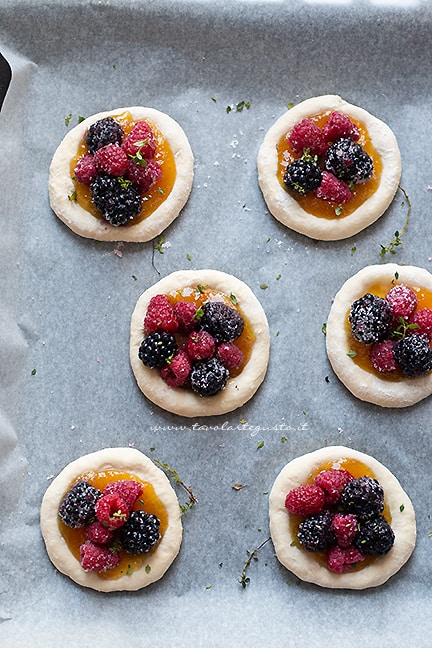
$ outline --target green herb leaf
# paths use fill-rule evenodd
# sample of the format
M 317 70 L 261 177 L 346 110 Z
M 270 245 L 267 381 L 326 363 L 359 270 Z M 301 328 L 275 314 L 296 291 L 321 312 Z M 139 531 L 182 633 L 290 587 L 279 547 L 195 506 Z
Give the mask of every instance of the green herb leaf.
M 288 437 L 286 436 L 282 436 L 281 438 L 281 442 L 284 443 L 288 440 Z
M 405 234 L 408 227 L 411 213 L 411 202 L 409 197 L 406 191 L 399 184 L 398 188 L 402 193 L 406 199 L 407 207 L 407 212 L 405 222 L 403 227 L 401 231 L 395 231 L 393 240 L 386 246 L 382 245 L 380 247 L 380 256 L 383 257 L 388 253 L 393 254 L 393 256 L 396 252 L 395 248 L 403 246 L 403 241 L 402 243 L 401 237 Z M 402 207 L 406 206 L 404 202 L 402 202 Z
M 77 199 L 77 193 L 76 191 L 72 191 L 68 196 L 69 201 L 76 201 Z
M 264 440 L 260 440 L 256 447 L 256 449 L 261 449 L 264 445 Z
M 294 105 L 294 102 L 288 102 L 287 105 L 287 109 L 290 110 L 294 107 L 295 103 Z
M 336 216 L 340 216 L 342 214 L 343 210 L 342 206 L 340 205 L 335 208 L 335 212 Z
M 237 300 L 236 296 L 232 293 L 231 292 L 229 298 L 231 302 L 235 305 L 237 304 Z
M 259 545 L 251 552 L 247 550 L 248 557 L 243 567 L 239 581 L 244 590 L 250 582 L 250 578 L 246 576 L 248 570 L 252 561 L 252 560 L 257 561 L 258 559 L 258 553 L 266 543 L 270 542 L 270 537 L 265 540 Z
M 327 329 L 326 331 L 327 327 L 327 323 L 323 323 L 322 326 L 321 330 L 324 335 L 326 335 Z
M 351 350 L 347 352 L 347 356 L 351 357 L 352 358 L 356 357 L 357 353 L 356 351 L 352 350 Z
M 187 253 L 186 256 L 187 260 L 190 261 L 191 261 L 192 257 L 191 254 Z
M 177 483 L 188 493 L 189 501 L 185 504 L 179 504 L 181 512 L 185 515 L 189 509 L 193 507 L 198 501 L 193 493 L 191 488 L 185 485 L 185 483 L 181 480 L 177 471 L 170 467 L 168 463 L 163 463 L 156 459 L 153 459 L 154 463 L 164 470 L 166 472 L 171 475 L 175 483 Z
M 148 575 L 151 571 L 151 567 L 150 565 L 146 565 L 145 570 Z
M 405 505 L 403 504 L 401 504 L 399 508 L 400 508 L 400 512 L 403 512 L 405 508 Z
M 32 368 L 31 374 L 32 376 L 36 375 L 37 372 L 35 367 L 33 370 Z
M 65 125 L 68 126 L 72 117 L 72 113 L 68 113 L 70 114 L 65 118 Z

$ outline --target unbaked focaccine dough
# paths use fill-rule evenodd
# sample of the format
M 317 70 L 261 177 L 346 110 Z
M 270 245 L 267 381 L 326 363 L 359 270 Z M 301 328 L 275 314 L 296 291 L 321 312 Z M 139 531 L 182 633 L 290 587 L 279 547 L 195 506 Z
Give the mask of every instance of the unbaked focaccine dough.
M 414 509 L 408 496 L 396 478 L 388 469 L 375 459 L 364 453 L 342 446 L 329 446 L 294 459 L 283 468 L 277 477 L 271 491 L 269 501 L 270 530 L 277 557 L 282 564 L 302 580 L 329 588 L 363 589 L 381 585 L 399 570 L 410 557 L 414 549 L 416 538 L 416 526 Z M 338 574 L 328 570 L 326 566 L 317 560 L 313 553 L 301 548 L 290 526 L 290 516 L 285 507 L 285 497 L 290 490 L 306 483 L 310 474 L 329 461 L 336 462 L 342 458 L 354 459 L 369 467 L 384 490 L 385 498 L 391 517 L 391 526 L 395 535 L 395 540 L 392 548 L 385 556 L 377 558 L 360 570 Z
M 68 464 L 52 482 L 43 497 L 40 514 L 41 530 L 49 557 L 57 569 L 79 584 L 100 591 L 138 590 L 160 579 L 174 560 L 179 551 L 182 539 L 181 513 L 177 497 L 166 475 L 147 457 L 137 449 L 129 448 L 107 448 L 81 457 Z M 79 562 L 71 553 L 60 531 L 58 520 L 59 507 L 66 492 L 77 477 L 89 471 L 100 472 L 108 470 L 116 470 L 134 475 L 143 481 L 151 483 L 158 497 L 165 507 L 168 517 L 168 526 L 157 547 L 146 556 L 145 564 L 148 568 L 142 567 L 128 575 L 121 576 L 115 579 L 101 578 L 96 573 L 84 571 Z
M 390 128 L 383 122 L 362 108 L 349 104 L 337 95 L 324 95 L 305 100 L 289 110 L 278 119 L 266 134 L 258 153 L 258 180 L 266 203 L 272 215 L 283 224 L 295 231 L 317 240 L 337 240 L 347 238 L 354 235 L 376 221 L 389 206 L 397 190 L 401 173 L 401 156 L 395 136 Z M 278 178 L 278 163 L 277 146 L 280 139 L 290 131 L 300 120 L 327 112 L 339 111 L 363 123 L 367 130 L 373 145 L 382 160 L 382 174 L 378 189 L 361 205 L 349 215 L 332 219 L 320 218 L 306 212 L 281 184 Z
M 329 360 L 335 373 L 353 395 L 364 401 L 386 407 L 400 408 L 410 406 L 429 396 L 432 392 L 432 373 L 396 381 L 386 379 L 384 374 L 380 375 L 365 370 L 356 364 L 348 354 L 350 350 L 350 341 L 345 324 L 347 314 L 353 302 L 369 292 L 372 285 L 381 282 L 386 282 L 391 289 L 392 282 L 406 285 L 411 288 L 419 287 L 432 291 L 432 276 L 427 270 L 413 266 L 405 266 L 392 263 L 367 266 L 346 281 L 336 295 L 330 310 L 326 328 L 326 347 Z
M 192 186 L 194 161 L 192 151 L 186 135 L 181 127 L 173 118 L 162 112 L 152 108 L 139 106 L 123 108 L 98 113 L 87 118 L 68 132 L 55 152 L 50 166 L 49 181 L 49 193 L 51 207 L 58 217 L 74 232 L 84 237 L 102 241 L 144 242 L 150 240 L 162 232 L 176 218 L 188 199 Z M 114 117 L 128 111 L 134 120 L 146 120 L 158 127 L 170 145 L 175 159 L 176 169 L 176 179 L 171 192 L 164 202 L 152 213 L 141 221 L 118 227 L 113 226 L 102 218 L 98 219 L 79 205 L 77 201 L 68 199 L 75 189 L 70 170 L 71 159 L 76 155 L 78 146 L 90 125 L 106 117 Z
M 241 406 L 253 396 L 264 379 L 268 365 L 270 341 L 268 324 L 263 308 L 249 287 L 239 279 L 226 273 L 210 269 L 183 270 L 172 273 L 146 290 L 138 300 L 131 319 L 130 340 L 130 363 L 138 385 L 147 398 L 160 407 L 170 412 L 188 417 L 217 415 L 229 412 Z M 203 397 L 186 388 L 171 388 L 162 380 L 157 369 L 151 369 L 143 364 L 138 355 L 138 350 L 144 338 L 143 324 L 145 315 L 150 299 L 157 294 L 166 294 L 190 287 L 194 288 L 199 284 L 228 296 L 235 295 L 238 307 L 251 324 L 256 337 L 249 359 L 238 376 L 229 378 L 225 388 L 213 396 Z

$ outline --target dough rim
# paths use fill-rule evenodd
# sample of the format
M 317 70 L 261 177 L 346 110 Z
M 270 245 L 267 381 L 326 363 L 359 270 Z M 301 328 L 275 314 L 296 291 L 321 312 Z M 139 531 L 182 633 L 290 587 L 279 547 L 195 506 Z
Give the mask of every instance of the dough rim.
M 258 153 L 258 180 L 265 201 L 272 215 L 284 225 L 315 240 L 340 240 L 353 236 L 376 221 L 390 205 L 398 188 L 401 174 L 401 157 L 396 137 L 388 125 L 362 108 L 350 104 L 337 95 L 323 95 L 306 100 L 293 107 L 280 117 L 267 132 Z M 376 150 L 381 156 L 383 168 L 380 183 L 374 194 L 348 216 L 331 220 L 320 218 L 306 212 L 292 196 L 282 187 L 277 178 L 278 163 L 276 146 L 281 137 L 303 119 L 328 110 L 338 110 L 362 122 L 366 127 Z
M 210 416 L 224 414 L 240 407 L 253 396 L 264 379 L 267 370 L 270 348 L 270 337 L 267 319 L 261 304 L 250 288 L 243 282 L 232 275 L 212 269 L 182 270 L 174 272 L 159 281 L 144 292 L 138 300 L 132 315 L 130 333 L 130 363 L 139 388 L 148 399 L 166 411 L 186 417 Z M 169 387 L 161 378 L 158 371 L 144 366 L 138 355 L 138 350 L 143 338 L 143 321 L 150 298 L 160 293 L 164 294 L 198 284 L 202 284 L 221 292 L 228 296 L 232 293 L 236 296 L 238 305 L 254 330 L 256 338 L 249 360 L 239 375 L 229 379 L 225 388 L 213 396 L 203 397 L 190 390 Z
M 426 375 L 410 378 L 397 382 L 388 381 L 375 374 L 368 372 L 356 365 L 348 355 L 349 345 L 345 329 L 345 317 L 352 303 L 364 295 L 373 283 L 383 280 L 391 281 L 398 272 L 397 283 L 403 283 L 409 286 L 418 286 L 432 291 L 432 276 L 427 270 L 414 266 L 405 266 L 392 263 L 387 264 L 366 266 L 345 282 L 337 294 L 332 304 L 327 322 L 326 333 L 326 349 L 331 366 L 338 377 L 353 395 L 361 400 L 384 407 L 401 408 L 411 406 L 432 394 L 432 372 Z
M 397 479 L 385 466 L 369 455 L 343 446 L 328 446 L 294 459 L 287 464 L 278 475 L 271 490 L 269 501 L 270 531 L 278 560 L 300 579 L 323 587 L 342 589 L 362 589 L 380 586 L 401 569 L 413 552 L 416 540 L 416 524 L 414 508 L 408 496 Z M 315 560 L 313 553 L 303 550 L 298 545 L 290 546 L 296 539 L 291 533 L 288 514 L 285 508 L 285 497 L 289 490 L 305 483 L 310 473 L 319 465 L 343 457 L 353 458 L 366 464 L 374 473 L 384 490 L 386 502 L 389 507 L 392 519 L 391 525 L 395 535 L 395 542 L 390 552 L 357 572 L 337 574 L 330 571 Z
M 147 586 L 161 578 L 173 562 L 179 551 L 182 539 L 181 513 L 177 497 L 165 473 L 154 464 L 146 455 L 134 448 L 107 448 L 83 456 L 69 463 L 51 483 L 43 497 L 40 514 L 41 531 L 49 558 L 57 569 L 80 585 L 103 592 L 120 591 L 134 591 Z M 164 505 L 168 515 L 168 526 L 163 537 L 155 550 L 149 554 L 146 563 L 150 568 L 149 573 L 143 566 L 129 575 L 124 575 L 117 579 L 103 579 L 91 572 L 85 572 L 68 548 L 58 526 L 58 509 L 66 491 L 77 476 L 91 470 L 98 472 L 111 469 L 125 471 L 135 475 L 145 481 L 151 482 L 157 495 Z
M 188 139 L 180 125 L 168 115 L 156 109 L 138 106 L 100 112 L 85 119 L 66 134 L 54 154 L 49 170 L 49 188 L 50 206 L 55 213 L 72 231 L 83 237 L 101 241 L 146 242 L 157 236 L 172 223 L 188 200 L 192 187 L 194 171 L 194 158 Z M 176 162 L 176 178 L 171 192 L 164 202 L 148 217 L 137 223 L 125 226 L 115 227 L 103 219 L 98 219 L 81 207 L 78 202 L 67 198 L 76 189 L 70 175 L 70 163 L 86 130 L 90 125 L 103 118 L 118 115 L 125 112 L 130 112 L 135 120 L 148 119 L 158 127 L 170 144 Z

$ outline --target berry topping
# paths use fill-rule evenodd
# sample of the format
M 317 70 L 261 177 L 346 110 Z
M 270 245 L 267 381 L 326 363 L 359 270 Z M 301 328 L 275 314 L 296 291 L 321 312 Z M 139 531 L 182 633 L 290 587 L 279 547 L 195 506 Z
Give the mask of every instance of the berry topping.
M 112 541 L 114 534 L 113 530 L 110 529 L 104 525 L 98 520 L 96 520 L 88 525 L 86 528 L 86 535 L 87 539 L 94 543 L 103 545 L 108 544 Z
M 81 183 L 86 185 L 90 185 L 95 179 L 97 175 L 97 172 L 93 155 L 89 154 L 85 154 L 78 160 L 74 168 L 74 177 Z
M 299 524 L 298 535 L 299 541 L 303 547 L 309 551 L 324 551 L 335 543 L 335 537 L 332 525 L 333 514 L 327 510 L 316 515 L 312 515 L 308 517 Z
M 306 194 L 313 191 L 318 188 L 321 182 L 322 175 L 321 171 L 315 162 L 309 159 L 298 159 L 300 160 L 295 160 L 286 166 L 285 173 L 283 177 L 283 181 L 286 187 L 299 194 Z
M 190 377 L 191 386 L 193 390 L 202 396 L 211 396 L 222 390 L 225 386 L 229 376 L 229 372 L 219 360 L 215 357 L 208 360 L 200 361 L 193 366 Z
M 129 516 L 129 509 L 122 497 L 116 493 L 112 493 L 110 494 L 104 494 L 97 502 L 95 508 L 96 517 L 102 525 L 110 529 L 115 529 L 124 525 Z
M 394 355 L 394 348 L 397 341 L 388 339 L 371 345 L 369 355 L 372 366 L 379 372 L 388 372 L 395 371 L 398 367 Z
M 312 484 L 308 484 L 292 489 L 287 495 L 285 501 L 285 506 L 289 513 L 297 515 L 307 516 L 322 512 L 325 502 L 325 493 L 319 486 Z
M 144 192 L 148 191 L 162 176 L 162 169 L 158 162 L 154 160 L 144 163 L 146 164 L 139 163 L 129 160 L 128 162 L 126 174 L 127 178 L 134 183 Z
M 388 302 L 384 299 L 368 293 L 354 302 L 351 306 L 349 318 L 353 335 L 356 339 L 364 344 L 370 344 L 378 342 L 385 338 L 389 329 L 392 319 L 391 311 Z
M 350 138 L 343 138 L 330 146 L 326 154 L 325 167 L 338 178 L 347 182 L 362 183 L 371 178 L 373 171 L 373 163 L 371 158 L 361 146 Z
M 200 330 L 198 331 L 194 331 L 190 333 L 186 343 L 187 353 L 189 357 L 192 361 L 197 360 L 204 360 L 210 358 L 214 355 L 216 348 L 216 342 L 212 335 L 205 330 Z
M 353 543 L 363 554 L 377 556 L 382 556 L 388 553 L 393 546 L 395 537 L 392 529 L 390 525 L 383 516 L 378 516 L 360 523 L 359 531 Z
M 327 148 L 326 140 L 322 131 L 311 119 L 304 119 L 295 125 L 288 137 L 288 141 L 293 150 L 301 155 L 308 148 L 311 155 L 320 155 L 326 152 Z
M 343 548 L 339 546 L 336 546 L 329 549 L 327 557 L 327 566 L 330 571 L 337 573 L 342 573 L 353 567 L 358 563 L 363 561 L 364 557 L 357 548 L 353 547 Z
M 342 492 L 340 500 L 343 507 L 346 512 L 356 514 L 361 519 L 366 519 L 372 516 L 380 515 L 384 508 L 384 492 L 378 481 L 368 476 L 363 476 L 347 483 Z
M 314 478 L 314 483 L 324 491 L 326 504 L 333 505 L 338 502 L 343 489 L 347 483 L 353 479 L 353 477 L 348 471 L 340 469 L 331 469 L 322 471 Z
M 98 500 L 101 496 L 101 492 L 92 486 L 86 481 L 77 481 L 70 489 L 61 503 L 59 509 L 59 516 L 66 525 L 72 528 L 76 528 L 83 527 L 95 513 L 95 506 Z
M 411 313 L 416 309 L 418 301 L 415 292 L 405 285 L 400 284 L 392 287 L 387 293 L 386 298 L 390 306 L 392 314 L 395 318 L 403 317 L 404 318 L 408 318 Z
M 335 513 L 332 524 L 338 546 L 342 548 L 347 548 L 352 545 L 358 531 L 358 520 L 356 516 L 352 514 Z
M 98 149 L 94 156 L 95 166 L 99 174 L 108 174 L 114 176 L 123 176 L 126 172 L 128 168 L 128 159 L 126 154 L 118 144 L 109 144 Z
M 331 113 L 331 114 L 326 124 L 323 129 L 323 133 L 324 137 L 327 142 L 335 142 L 339 139 L 344 138 L 350 138 L 353 140 L 358 140 L 359 136 L 359 131 L 357 127 L 346 114 L 335 111 Z
M 80 548 L 80 563 L 84 571 L 103 572 L 114 568 L 120 563 L 120 557 L 118 553 L 104 546 L 97 545 L 90 541 L 86 541 Z
M 185 385 L 188 381 L 192 366 L 191 361 L 188 355 L 184 350 L 180 349 L 169 364 L 161 368 L 160 373 L 163 380 L 171 387 L 180 387 Z
M 153 333 L 158 330 L 163 330 L 172 333 L 178 330 L 178 323 L 172 306 L 169 300 L 165 295 L 160 294 L 151 298 L 148 305 L 144 321 L 144 329 L 147 334 Z
M 414 324 L 417 325 L 415 329 L 412 329 L 413 332 L 423 335 L 427 337 L 429 341 L 432 341 L 432 309 L 427 308 L 423 308 L 415 311 L 409 319 L 410 324 Z
M 331 173 L 323 170 L 322 175 L 321 183 L 315 191 L 315 196 L 320 199 L 339 204 L 343 204 L 349 201 L 354 196 L 346 183 L 336 177 Z
M 164 331 L 156 331 L 146 337 L 141 344 L 138 353 L 139 357 L 143 363 L 145 365 L 151 368 L 161 368 L 173 358 L 177 350 L 177 343 L 173 335 Z
M 122 147 L 128 156 L 134 158 L 136 162 L 140 163 L 142 159 L 149 160 L 153 158 L 156 148 L 156 143 L 154 134 L 152 129 L 148 123 L 144 121 L 140 121 L 135 124 L 131 132 L 124 140 L 122 144 Z
M 198 320 L 196 317 L 197 310 L 195 305 L 191 302 L 181 300 L 175 303 L 174 308 L 174 314 L 178 322 L 179 327 L 179 331 L 183 333 L 188 333 L 192 331 L 198 324 Z
M 142 485 L 138 482 L 134 480 L 119 480 L 111 482 L 104 488 L 103 495 L 107 495 L 116 494 L 120 496 L 125 503 L 129 510 L 131 510 L 137 498 L 142 494 L 143 490 Z
M 92 196 L 92 200 L 96 208 L 101 212 L 104 219 L 114 226 L 124 225 L 140 213 L 142 203 L 140 194 L 137 188 L 113 176 L 103 174 L 98 176 L 90 186 Z
M 427 373 L 432 370 L 432 350 L 428 338 L 420 334 L 410 335 L 398 341 L 394 348 L 394 356 L 397 363 L 405 376 L 410 377 L 419 376 Z
M 120 539 L 123 547 L 126 552 L 132 554 L 138 554 L 147 553 L 158 541 L 160 537 L 160 521 L 155 515 L 149 514 L 141 510 L 132 512 L 128 520 L 121 529 L 120 535 Z
M 243 319 L 238 311 L 222 302 L 206 302 L 203 307 L 203 314 L 200 321 L 201 328 L 209 332 L 215 339 L 218 343 L 232 341 L 241 335 L 244 327 L 244 323 Z
M 239 369 L 244 359 L 244 354 L 242 350 L 232 342 L 225 342 L 218 346 L 216 355 L 222 363 L 229 371 L 233 371 Z
M 107 117 L 97 121 L 89 127 L 86 136 L 86 144 L 87 142 L 89 152 L 93 154 L 100 148 L 113 143 L 121 144 L 123 137 L 123 128 L 111 117 Z

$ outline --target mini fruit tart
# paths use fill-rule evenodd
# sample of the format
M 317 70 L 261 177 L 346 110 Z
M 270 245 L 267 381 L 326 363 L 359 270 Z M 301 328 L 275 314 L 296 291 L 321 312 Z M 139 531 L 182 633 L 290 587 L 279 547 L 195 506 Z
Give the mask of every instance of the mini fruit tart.
M 289 228 L 317 240 L 338 240 L 352 236 L 376 221 L 389 206 L 397 190 L 401 173 L 401 159 L 396 137 L 387 125 L 363 109 L 348 103 L 335 94 L 311 98 L 299 103 L 279 118 L 266 134 L 258 154 L 258 180 L 267 206 L 274 217 Z
M 129 107 L 96 114 L 86 119 L 67 133 L 54 154 L 50 168 L 49 181 L 50 204 L 57 216 L 74 232 L 84 237 L 104 241 L 145 242 L 157 236 L 176 218 L 188 199 L 193 183 L 193 156 L 187 137 L 178 123 L 169 116 L 153 108 L 141 107 Z
M 158 282 L 142 294 L 137 303 L 131 319 L 130 350 L 130 362 L 139 387 L 147 398 L 165 410 L 188 417 L 224 414 L 241 406 L 253 396 L 264 378 L 268 365 L 270 341 L 267 319 L 259 302 L 248 286 L 234 276 L 218 271 L 207 269 L 174 272 Z
M 285 466 L 276 479 L 271 491 L 269 500 L 270 530 L 277 557 L 282 564 L 302 580 L 330 588 L 364 589 L 381 585 L 399 570 L 410 557 L 414 549 L 416 538 L 415 514 L 411 501 L 394 475 L 375 459 L 361 452 L 342 446 L 329 446 L 294 459 Z
M 326 326 L 326 345 L 328 357 L 335 373 L 350 391 L 359 399 L 385 407 L 404 407 L 412 405 L 432 394 L 432 276 L 427 270 L 412 266 L 402 266 L 390 264 L 367 266 L 345 282 L 333 301 Z
M 86 455 L 68 464 L 52 482 L 43 498 L 40 515 L 41 529 L 49 557 L 57 569 L 80 585 L 100 591 L 138 590 L 160 579 L 178 554 L 182 538 L 181 512 L 176 495 L 163 471 L 141 452 L 132 448 L 110 448 Z

